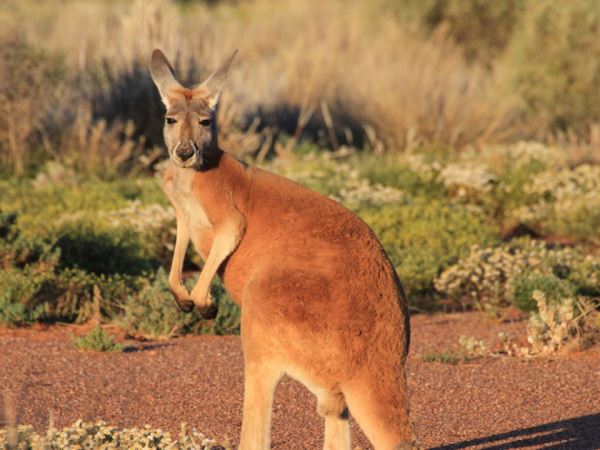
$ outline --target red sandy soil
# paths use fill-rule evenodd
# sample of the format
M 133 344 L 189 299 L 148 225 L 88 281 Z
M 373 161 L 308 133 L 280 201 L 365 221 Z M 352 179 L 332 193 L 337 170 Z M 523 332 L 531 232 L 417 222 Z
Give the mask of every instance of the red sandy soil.
M 131 346 L 125 353 L 103 354 L 77 351 L 72 344 L 72 335 L 84 333 L 90 326 L 38 326 L 30 329 L 0 329 L 0 386 L 14 397 L 19 423 L 32 425 L 41 430 L 46 429 L 50 410 L 58 427 L 69 425 L 77 419 L 92 420 L 102 419 L 115 426 L 129 427 L 147 425 L 177 433 L 182 421 L 211 437 L 236 444 L 240 433 L 243 390 L 243 361 L 239 337 L 193 336 L 164 341 L 128 342 Z M 412 347 L 407 370 L 411 399 L 412 415 L 421 444 L 426 447 L 452 449 L 475 448 L 501 449 L 516 448 L 589 449 L 600 448 L 600 352 L 597 348 L 552 358 L 520 359 L 507 356 L 480 358 L 456 364 L 423 362 L 423 355 L 460 349 L 459 338 L 463 335 L 482 339 L 492 348 L 499 346 L 498 332 L 503 332 L 523 343 L 526 322 L 500 323 L 477 313 L 456 314 L 418 315 L 412 318 Z M 315 398 L 298 382 L 285 378 L 278 387 L 273 413 L 272 447 L 276 449 L 316 449 L 322 447 L 323 421 L 317 414 Z M 357 425 L 352 422 L 353 448 L 371 448 Z

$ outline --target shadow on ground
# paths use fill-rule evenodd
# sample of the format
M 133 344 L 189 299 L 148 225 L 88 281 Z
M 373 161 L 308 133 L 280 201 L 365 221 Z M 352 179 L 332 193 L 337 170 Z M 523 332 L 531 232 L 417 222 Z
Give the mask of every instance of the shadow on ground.
M 476 447 L 488 450 L 498 450 L 531 447 L 543 447 L 547 449 L 600 449 L 600 413 L 579 417 L 516 430 L 512 431 L 437 447 L 431 450 L 449 450 Z

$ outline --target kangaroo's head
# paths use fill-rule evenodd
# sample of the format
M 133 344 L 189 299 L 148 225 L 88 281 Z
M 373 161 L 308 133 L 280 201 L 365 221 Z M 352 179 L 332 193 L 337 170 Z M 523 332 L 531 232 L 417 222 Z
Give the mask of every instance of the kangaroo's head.
M 217 138 L 216 107 L 231 64 L 236 54 L 237 50 L 226 60 L 224 64 L 211 75 L 203 83 L 191 88 L 187 88 L 181 85 L 176 79 L 172 68 L 164 54 L 159 49 L 155 49 L 152 54 L 150 68 L 152 78 L 158 89 L 166 110 L 164 129 L 164 138 L 171 160 L 177 165 L 184 168 L 191 167 L 200 168 L 203 164 L 217 148 Z

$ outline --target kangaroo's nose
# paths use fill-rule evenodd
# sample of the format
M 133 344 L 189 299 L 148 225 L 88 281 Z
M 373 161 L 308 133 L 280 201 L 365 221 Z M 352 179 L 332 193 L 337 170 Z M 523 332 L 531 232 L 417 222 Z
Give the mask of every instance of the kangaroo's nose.
M 179 149 L 176 151 L 176 155 L 183 161 L 187 161 L 189 159 L 193 156 L 194 152 L 193 148 L 189 145 L 181 145 Z

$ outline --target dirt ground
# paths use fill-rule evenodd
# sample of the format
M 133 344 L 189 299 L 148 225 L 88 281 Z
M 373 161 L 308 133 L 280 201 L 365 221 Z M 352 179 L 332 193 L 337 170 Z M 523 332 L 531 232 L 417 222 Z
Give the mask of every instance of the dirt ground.
M 83 333 L 87 327 L 55 326 L 45 329 L 38 326 L 32 329 L 0 329 L 0 387 L 14 396 L 18 421 L 45 430 L 51 410 L 56 426 L 70 425 L 77 419 L 94 420 L 101 419 L 120 427 L 149 425 L 176 433 L 183 421 L 209 436 L 236 444 L 240 433 L 243 390 L 243 363 L 239 337 L 204 336 L 179 338 L 165 341 L 127 342 L 131 345 L 125 353 L 105 354 L 76 351 L 71 343 L 72 335 Z M 407 371 L 411 396 L 412 415 L 421 444 L 427 448 L 444 449 L 484 448 L 491 449 L 525 448 L 588 449 L 600 448 L 600 349 L 594 349 L 553 358 L 524 360 L 506 356 L 480 358 L 456 364 L 423 361 L 423 356 L 460 348 L 458 341 L 462 335 L 482 339 L 492 348 L 500 347 L 499 331 L 522 343 L 525 336 L 525 322 L 499 323 L 477 313 L 418 315 L 412 318 L 412 345 Z M 273 449 L 317 449 L 322 447 L 323 421 L 317 414 L 315 398 L 301 385 L 286 377 L 278 387 L 273 413 Z M 352 423 L 353 448 L 371 448 L 357 426 Z

